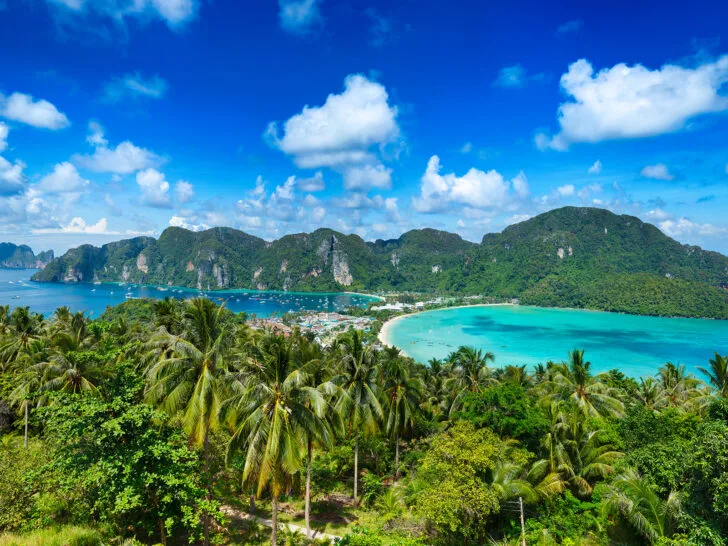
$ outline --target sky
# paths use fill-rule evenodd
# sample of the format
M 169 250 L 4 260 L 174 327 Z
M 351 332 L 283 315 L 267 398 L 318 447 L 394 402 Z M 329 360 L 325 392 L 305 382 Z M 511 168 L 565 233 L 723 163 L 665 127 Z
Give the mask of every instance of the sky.
M 196 230 L 227 225 L 267 239 L 327 227 L 373 240 L 397 237 L 410 229 L 428 227 L 456 232 L 471 241 L 550 209 L 568 205 L 594 206 L 640 217 L 680 241 L 728 253 L 728 4 L 724 2 L 482 2 L 419 0 L 0 0 L 0 239 L 60 252 L 83 243 L 98 244 L 139 235 L 157 236 L 170 225 Z

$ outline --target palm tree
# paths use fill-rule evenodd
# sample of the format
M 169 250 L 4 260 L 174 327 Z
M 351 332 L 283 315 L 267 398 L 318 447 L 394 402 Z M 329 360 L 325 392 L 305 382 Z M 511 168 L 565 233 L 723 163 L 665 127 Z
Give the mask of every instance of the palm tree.
M 517 366 L 513 365 L 508 365 L 503 368 L 496 371 L 495 376 L 497 380 L 501 382 L 523 387 L 525 388 L 530 386 L 533 382 L 533 381 L 526 369 L 526 365 Z
M 657 376 L 659 382 L 664 392 L 666 406 L 681 410 L 692 409 L 696 398 L 702 398 L 702 394 L 698 388 L 700 382 L 686 372 L 685 365 L 676 365 L 668 361 L 666 364 L 659 369 Z
M 340 387 L 340 393 L 336 405 L 336 411 L 341 415 L 349 435 L 354 437 L 354 502 L 358 504 L 358 461 L 360 436 L 373 433 L 377 430 L 379 422 L 384 418 L 378 395 L 376 356 L 371 346 L 364 345 L 361 331 L 351 330 L 336 340 L 335 348 L 341 369 L 340 373 L 333 378 L 332 382 Z
M 322 393 L 316 388 L 307 386 L 306 371 L 296 365 L 293 341 L 270 334 L 263 338 L 253 350 L 245 373 L 233 387 L 235 393 L 225 405 L 224 413 L 231 410 L 235 413 L 236 428 L 228 446 L 228 459 L 238 450 L 245 451 L 245 462 L 243 472 L 243 483 L 256 482 L 258 496 L 269 485 L 272 498 L 272 545 L 277 545 L 278 498 L 294 474 L 302 468 L 304 447 L 300 438 L 308 438 L 325 445 L 330 444 L 330 432 L 325 420 L 326 401 Z
M 31 313 L 28 307 L 18 307 L 13 310 L 8 319 L 9 329 L 7 338 L 9 338 L 0 349 L 0 355 L 4 364 L 7 365 L 14 362 L 22 352 L 27 350 L 33 342 L 39 339 L 43 333 L 44 325 L 41 315 Z
M 413 427 L 422 397 L 424 388 L 421 378 L 413 372 L 408 362 L 400 356 L 399 352 L 386 354 L 381 366 L 384 373 L 383 395 L 387 412 L 386 421 L 386 431 L 393 437 L 395 444 L 395 482 L 399 477 L 400 437 Z
M 227 396 L 226 382 L 233 339 L 232 331 L 224 319 L 224 305 L 218 306 L 206 298 L 195 298 L 186 303 L 182 315 L 184 327 L 181 335 L 174 335 L 161 328 L 148 345 L 147 357 L 151 356 L 146 372 L 148 382 L 146 396 L 148 401 L 159 406 L 172 416 L 182 411 L 182 423 L 185 431 L 195 444 L 202 447 L 206 472 L 209 472 L 209 438 L 211 430 L 217 428 L 221 405 Z M 204 526 L 205 544 L 209 544 L 209 520 L 205 517 Z
M 584 350 L 574 350 L 569 352 L 569 362 L 553 366 L 554 372 L 552 380 L 544 384 L 544 387 L 552 392 L 551 399 L 557 400 L 571 399 L 585 416 L 599 417 L 603 415 L 620 416 L 624 414 L 624 403 L 617 398 L 617 390 L 606 385 L 600 381 L 599 376 L 593 376 L 591 372 L 591 363 L 584 360 Z
M 55 350 L 47 361 L 36 365 L 42 373 L 39 391 L 56 391 L 72 393 L 89 392 L 97 392 L 99 382 L 109 375 L 109 371 L 93 358 L 88 357 L 82 353 L 74 351 L 66 352 Z
M 302 336 L 298 336 L 296 346 L 296 359 L 303 373 L 307 386 L 318 390 L 323 394 L 328 404 L 338 392 L 338 388 L 331 382 L 332 370 L 324 352 L 319 344 L 308 340 Z M 306 451 L 305 517 L 306 533 L 309 538 L 311 534 L 310 523 L 311 499 L 311 469 L 314 447 L 329 447 L 329 445 L 316 444 L 317 436 L 304 430 Z M 332 431 L 341 432 L 343 428 L 340 416 L 334 411 L 327 411 L 323 423 Z
M 665 393 L 661 384 L 653 378 L 649 377 L 647 378 L 641 378 L 635 396 L 639 402 L 652 411 L 656 412 L 665 407 L 667 403 Z
M 558 472 L 577 496 L 587 496 L 591 494 L 593 481 L 598 478 L 604 478 L 613 472 L 613 464 L 622 454 L 614 449 L 611 443 L 604 439 L 600 428 L 592 429 L 581 411 L 576 407 L 565 407 L 563 403 L 551 403 L 547 410 L 551 419 L 551 428 L 541 441 L 548 457 L 540 464 L 547 465 L 549 473 Z
M 473 347 L 463 346 L 449 356 L 448 360 L 453 364 L 453 376 L 448 379 L 447 386 L 454 395 L 450 410 L 451 414 L 460 408 L 462 397 L 469 392 L 476 392 L 495 381 L 491 375 L 486 363 L 495 361 L 495 355 L 491 352 L 479 350 Z
M 722 356 L 715 352 L 713 358 L 709 360 L 710 369 L 706 369 L 702 367 L 698 367 L 698 370 L 708 378 L 711 385 L 717 390 L 720 397 L 728 398 L 728 356 Z
M 663 538 L 672 538 L 677 518 L 681 510 L 679 495 L 672 491 L 666 500 L 661 499 L 648 482 L 643 479 L 635 469 L 628 469 L 616 477 L 604 495 L 604 508 L 607 513 L 619 513 L 631 525 L 652 544 L 658 543 Z

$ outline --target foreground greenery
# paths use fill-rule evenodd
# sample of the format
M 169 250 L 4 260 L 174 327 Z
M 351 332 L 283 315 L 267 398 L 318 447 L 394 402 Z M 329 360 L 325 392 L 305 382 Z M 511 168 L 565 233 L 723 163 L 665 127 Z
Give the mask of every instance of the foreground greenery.
M 683 245 L 663 234 L 657 227 L 627 215 L 618 216 L 604 209 L 565 207 L 542 214 L 504 229 L 502 233 L 485 235 L 479 245 L 463 240 L 459 235 L 431 229 L 412 230 L 394 240 L 367 242 L 355 235 L 346 235 L 327 229 L 284 237 L 271 243 L 232 228 L 216 228 L 197 233 L 174 227 L 167 228 L 158 239 L 143 237 L 110 243 L 100 248 L 85 245 L 68 251 L 35 275 L 33 279 L 46 282 L 78 282 L 109 281 L 183 286 L 202 289 L 235 288 L 318 291 L 416 292 L 425 294 L 478 295 L 503 300 L 519 297 L 523 303 L 542 306 L 575 307 L 651 315 L 728 318 L 728 257 L 693 246 Z
M 423 367 L 390 348 L 378 349 L 359 332 L 350 330 L 325 349 L 298 331 L 287 338 L 251 329 L 243 318 L 204 299 L 130 303 L 95 321 L 61 307 L 48 320 L 24 308 L 0 308 L 0 529 L 0 544 L 130 544 L 134 543 L 307 544 L 306 527 L 341 536 L 341 545 L 400 545 L 521 544 L 595 544 L 728 545 L 728 358 L 717 353 L 700 371 L 703 381 L 687 374 L 682 366 L 665 363 L 654 377 L 634 381 L 616 370 L 595 376 L 584 352 L 574 349 L 564 362 L 548 362 L 533 369 L 497 361 L 497 355 L 466 347 Z M 273 521 L 272 529 L 241 517 L 247 512 Z

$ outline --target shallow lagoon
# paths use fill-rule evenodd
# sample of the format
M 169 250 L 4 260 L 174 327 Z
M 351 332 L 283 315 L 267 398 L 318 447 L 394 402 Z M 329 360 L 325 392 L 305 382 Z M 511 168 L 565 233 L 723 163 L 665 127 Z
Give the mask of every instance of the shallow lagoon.
M 116 283 L 86 284 L 37 283 L 29 281 L 35 270 L 0 270 L 0 305 L 9 304 L 13 307 L 28 306 L 34 311 L 48 315 L 60 306 L 67 306 L 74 311 L 85 311 L 95 318 L 103 313 L 107 306 L 117 305 L 131 298 L 156 298 L 173 297 L 183 299 L 201 295 L 197 290 L 173 287 L 162 288 L 136 285 L 120 285 Z M 240 290 L 206 291 L 205 296 L 216 302 L 225 302 L 226 307 L 233 311 L 266 316 L 292 311 L 342 311 L 351 305 L 365 305 L 375 298 L 356 294 L 338 293 L 325 294 L 280 292 L 264 292 Z
M 522 364 L 533 365 L 540 362 L 565 360 L 572 348 L 584 348 L 586 359 L 592 362 L 595 372 L 616 368 L 633 377 L 652 375 L 666 361 L 683 364 L 697 376 L 696 366 L 706 366 L 714 351 L 728 355 L 728 321 L 648 317 L 591 311 L 504 306 L 454 308 L 420 313 L 395 321 L 388 329 L 388 342 L 395 345 L 420 362 L 426 362 L 431 358 L 442 358 L 461 345 L 470 345 L 494 352 L 496 356 L 495 365 Z

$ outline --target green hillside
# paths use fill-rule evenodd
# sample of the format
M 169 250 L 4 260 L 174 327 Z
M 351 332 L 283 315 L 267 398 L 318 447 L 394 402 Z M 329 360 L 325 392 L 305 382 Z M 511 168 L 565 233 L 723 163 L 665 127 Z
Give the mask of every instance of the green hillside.
M 32 249 L 26 245 L 17 245 L 10 243 L 0 243 L 0 268 L 11 269 L 42 268 L 51 261 L 54 257 L 53 251 L 45 251 L 41 252 L 36 256 Z
M 396 239 L 367 242 L 356 235 L 346 235 L 324 228 L 309 234 L 288 235 L 270 243 L 232 228 L 216 228 L 197 233 L 178 228 L 167 228 L 158 239 L 137 238 L 96 247 L 84 246 L 69 251 L 35 275 L 34 280 L 52 282 L 125 281 L 139 283 L 179 285 L 204 289 L 238 288 L 310 291 L 406 291 L 486 295 L 504 298 L 519 298 L 525 304 L 580 307 L 656 315 L 728 317 L 728 257 L 676 242 L 652 225 L 631 216 L 614 214 L 603 209 L 564 207 L 508 227 L 501 233 L 485 235 L 480 244 L 470 243 L 455 234 L 429 229 L 413 230 Z

